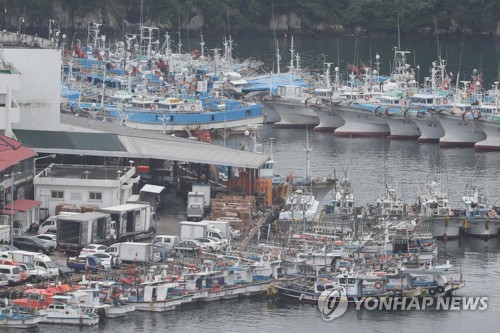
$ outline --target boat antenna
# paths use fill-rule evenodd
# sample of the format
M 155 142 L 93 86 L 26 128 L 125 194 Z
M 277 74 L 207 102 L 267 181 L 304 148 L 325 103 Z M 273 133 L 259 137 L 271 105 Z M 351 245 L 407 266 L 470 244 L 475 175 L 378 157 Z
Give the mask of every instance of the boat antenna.
M 398 37 L 398 49 L 399 51 L 401 49 L 400 36 L 401 38 L 400 33 L 400 28 L 399 17 L 399 13 L 397 16 L 397 21 Z
M 306 149 L 305 147 L 306 155 L 306 163 L 305 176 L 307 180 L 311 180 L 312 176 L 311 174 L 310 157 L 310 153 L 312 149 L 309 146 L 309 140 L 308 129 L 308 125 L 306 125 Z
M 441 57 L 441 53 L 439 41 L 437 25 L 437 20 L 435 15 L 433 16 L 434 20 L 435 30 L 437 46 L 437 55 L 440 60 Z
M 141 0 L 140 11 L 140 26 L 143 26 L 143 14 L 144 16 L 143 7 L 143 0 Z

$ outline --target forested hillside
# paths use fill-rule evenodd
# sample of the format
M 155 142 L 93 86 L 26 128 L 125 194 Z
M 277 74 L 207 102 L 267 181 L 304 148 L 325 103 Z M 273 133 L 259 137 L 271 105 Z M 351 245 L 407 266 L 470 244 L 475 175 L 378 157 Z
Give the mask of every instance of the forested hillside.
M 398 23 L 403 34 L 430 34 L 437 28 L 440 34 L 477 35 L 500 36 L 500 0 L 286 0 L 116 0 L 3 0 L 4 12 L 1 22 L 3 28 L 13 31 L 34 32 L 48 27 L 48 19 L 54 19 L 64 30 L 85 29 L 86 24 L 91 21 L 103 24 L 103 29 L 119 31 L 140 23 L 142 17 L 144 23 L 175 31 L 184 31 L 189 30 L 208 34 L 224 32 L 234 34 L 276 32 L 288 32 L 348 34 L 394 34 Z

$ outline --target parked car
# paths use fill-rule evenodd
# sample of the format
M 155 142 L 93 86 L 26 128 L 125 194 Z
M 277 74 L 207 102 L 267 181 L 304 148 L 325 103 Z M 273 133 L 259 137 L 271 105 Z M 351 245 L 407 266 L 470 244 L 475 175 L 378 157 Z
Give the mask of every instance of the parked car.
M 100 259 L 102 264 L 105 266 L 111 266 L 111 259 L 113 256 L 113 254 L 109 253 L 95 253 L 92 255 Z
M 204 251 L 211 252 L 215 252 L 221 249 L 222 249 L 222 244 L 212 238 L 208 237 L 203 237 L 205 238 L 196 238 L 195 240 L 201 243 L 201 249 Z
M 74 269 L 68 267 L 61 263 L 57 261 L 53 261 L 54 263 L 57 267 L 59 271 L 59 275 L 62 277 L 66 277 L 70 276 L 74 273 Z
M 202 243 L 196 240 L 186 240 L 178 242 L 178 245 L 174 246 L 174 250 L 179 251 L 197 252 L 201 250 L 202 244 Z
M 55 234 L 42 234 L 34 236 L 35 237 L 39 239 L 40 239 L 53 247 L 54 249 L 57 248 L 57 238 Z
M 15 246 L 21 250 L 25 250 L 47 254 L 49 254 L 55 250 L 55 247 L 52 246 L 37 238 L 33 237 L 21 236 L 17 236 L 19 237 L 14 237 L 13 244 Z
M 90 244 L 81 249 L 79 256 L 86 256 L 93 255 L 97 253 L 105 253 L 105 252 L 108 247 L 104 245 L 100 244 Z

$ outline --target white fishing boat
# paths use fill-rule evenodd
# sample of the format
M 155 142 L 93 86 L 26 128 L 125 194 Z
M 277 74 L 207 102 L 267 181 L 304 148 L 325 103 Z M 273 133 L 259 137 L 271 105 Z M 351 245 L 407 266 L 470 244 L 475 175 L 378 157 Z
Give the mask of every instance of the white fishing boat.
M 436 238 L 449 239 L 454 239 L 459 237 L 459 233 L 463 223 L 463 216 L 459 216 L 458 210 L 452 210 L 447 195 L 441 190 L 440 185 L 437 181 L 430 181 L 427 186 L 427 191 L 419 196 L 417 207 L 420 217 L 426 221 L 433 231 L 433 236 Z
M 467 235 L 487 239 L 492 238 L 497 236 L 500 225 L 500 218 L 495 209 L 489 205 L 486 194 L 481 189 L 468 185 L 466 189 L 466 195 L 462 196 L 462 201 L 466 207 L 466 220 L 464 224 L 464 228 Z
M 99 315 L 92 311 L 83 308 L 77 305 L 66 303 L 71 300 L 72 296 L 53 295 L 53 303 L 48 306 L 46 310 L 46 317 L 43 323 L 72 325 L 89 326 L 98 324 L 99 320 Z
M 278 87 L 278 94 L 264 100 L 264 103 L 273 107 L 280 116 L 280 121 L 274 123 L 273 127 L 291 128 L 294 127 L 304 127 L 308 126 L 313 127 L 319 124 L 318 118 L 312 109 L 308 106 L 307 102 L 312 96 L 305 87 L 293 85 L 282 85 Z
M 179 283 L 158 281 L 153 281 L 151 282 L 145 282 L 139 285 L 137 290 L 131 289 L 128 297 L 127 302 L 135 306 L 136 311 L 163 312 L 172 311 L 183 303 L 184 298 L 173 291 L 179 289 Z
M 314 195 L 310 194 L 304 189 L 298 189 L 293 192 L 286 197 L 284 210 L 280 212 L 279 216 L 279 220 L 312 222 L 316 216 L 319 206 L 319 202 L 315 199 Z
M 487 104 L 481 105 L 479 109 L 482 117 L 478 121 L 479 125 L 486 135 L 486 139 L 478 142 L 474 146 L 475 150 L 486 151 L 496 151 L 500 150 L 500 114 L 499 110 L 498 103 L 500 103 L 500 98 L 497 97 L 496 104 Z
M 341 103 L 333 106 L 335 112 L 339 114 L 345 122 L 343 125 L 335 130 L 334 136 L 373 137 L 386 136 L 390 135 L 390 129 L 385 118 L 381 116 L 381 114 L 385 108 L 382 111 L 382 106 L 378 105 L 374 105 L 371 107 L 361 107 L 359 104 Z
M 386 181 L 385 193 L 377 198 L 376 202 L 377 206 L 377 215 L 384 217 L 401 217 L 404 213 L 404 207 L 401 198 L 397 194 L 395 189 L 390 181 Z
M 5 328 L 13 328 L 26 329 L 30 328 L 37 327 L 39 323 L 43 322 L 45 319 L 45 315 L 41 314 L 37 311 L 33 311 L 33 313 L 28 313 L 22 312 L 18 306 L 6 306 L 0 308 L 0 327 Z
M 108 282 L 87 281 L 83 281 L 79 284 L 88 286 L 85 288 L 81 288 L 73 292 L 68 293 L 68 295 L 74 297 L 75 303 L 92 310 L 96 313 L 107 318 L 116 318 L 123 317 L 128 313 L 135 311 L 135 305 L 127 303 L 125 298 L 118 293 L 114 287 L 116 284 Z
M 479 125 L 477 120 L 480 116 L 479 110 L 473 107 L 470 111 L 466 110 L 452 110 L 450 113 L 444 112 L 438 114 L 439 121 L 444 130 L 445 134 L 439 141 L 440 146 L 447 147 L 473 147 L 476 143 L 486 139 L 486 135 L 483 129 Z

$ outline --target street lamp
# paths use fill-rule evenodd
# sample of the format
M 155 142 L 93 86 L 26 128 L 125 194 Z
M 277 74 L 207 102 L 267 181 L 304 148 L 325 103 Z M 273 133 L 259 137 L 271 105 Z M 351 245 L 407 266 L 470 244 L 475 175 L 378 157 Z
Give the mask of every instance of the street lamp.
M 21 27 L 22 23 L 23 23 L 25 22 L 24 18 L 20 17 L 22 18 L 19 18 L 18 30 L 18 34 L 21 34 Z

